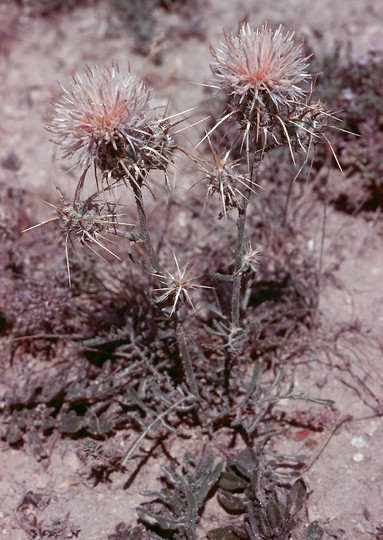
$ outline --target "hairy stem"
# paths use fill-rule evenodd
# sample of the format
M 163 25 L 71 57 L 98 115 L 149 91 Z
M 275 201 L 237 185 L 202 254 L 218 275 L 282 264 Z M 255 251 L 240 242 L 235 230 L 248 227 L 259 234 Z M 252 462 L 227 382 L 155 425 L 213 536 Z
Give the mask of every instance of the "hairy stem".
M 182 323 L 179 320 L 177 315 L 176 324 L 176 331 L 178 346 L 182 363 L 183 369 L 187 384 L 194 395 L 200 400 L 200 396 L 195 375 L 193 369 L 192 363 L 189 352 L 187 342 L 186 340 Z
M 243 203 L 238 210 L 237 225 L 237 236 L 235 256 L 235 265 L 233 277 L 232 299 L 231 304 L 231 321 L 233 326 L 237 327 L 239 326 L 240 296 L 242 277 L 243 254 L 244 248 L 244 233 L 247 209 L 247 201 L 243 200 Z
M 233 277 L 233 283 L 231 305 L 231 322 L 234 327 L 239 327 L 240 313 L 240 305 L 241 289 L 243 270 L 244 242 L 244 236 L 247 212 L 247 210 L 254 183 L 254 163 L 250 169 L 250 177 L 248 185 L 245 190 L 238 210 L 237 225 L 237 234 L 235 256 L 235 261 Z
M 160 275 L 162 274 L 162 269 L 159 260 L 158 256 L 154 248 L 150 238 L 147 221 L 145 209 L 143 200 L 141 187 L 135 182 L 131 182 L 131 183 L 135 198 L 140 225 L 142 239 L 143 239 L 145 250 L 152 266 L 156 273 Z

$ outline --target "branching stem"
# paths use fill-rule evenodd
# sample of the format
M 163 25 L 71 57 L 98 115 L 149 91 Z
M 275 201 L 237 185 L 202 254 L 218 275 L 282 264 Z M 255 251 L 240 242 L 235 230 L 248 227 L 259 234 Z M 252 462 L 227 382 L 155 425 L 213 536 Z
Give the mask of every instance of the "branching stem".
M 124 456 L 121 462 L 122 466 L 125 466 L 142 442 L 146 437 L 150 431 L 152 431 L 158 422 L 163 422 L 167 415 L 174 410 L 178 408 L 185 402 L 190 400 L 190 396 L 183 396 L 180 400 L 173 404 L 166 410 L 157 416 L 144 430 L 133 442 L 129 447 Z
M 142 238 L 147 255 L 152 266 L 155 271 L 160 277 L 164 274 L 157 255 L 150 238 L 141 187 L 136 182 L 131 182 L 135 198 L 140 225 Z M 176 333 L 178 346 L 186 381 L 193 394 L 198 398 L 200 398 L 196 379 L 194 373 L 189 351 L 182 324 L 179 320 L 176 313 Z

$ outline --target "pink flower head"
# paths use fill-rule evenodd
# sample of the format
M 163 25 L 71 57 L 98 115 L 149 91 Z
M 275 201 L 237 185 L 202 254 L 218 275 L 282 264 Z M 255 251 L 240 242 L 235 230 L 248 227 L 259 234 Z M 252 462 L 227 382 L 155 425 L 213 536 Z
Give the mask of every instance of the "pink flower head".
M 287 102 L 296 100 L 302 97 L 304 92 L 298 85 L 308 79 L 306 58 L 302 57 L 302 45 L 295 46 L 292 40 L 295 33 L 283 34 L 281 25 L 277 30 L 273 31 L 265 23 L 260 29 L 252 30 L 248 24 L 244 23 L 241 27 L 238 36 L 231 34 L 225 34 L 225 42 L 215 49 L 211 46 L 211 53 L 215 60 L 211 65 L 211 69 L 217 79 L 219 84 L 226 92 L 243 100 L 251 98 L 254 106 L 257 102 L 265 107 L 270 100 L 278 109 Z
M 62 88 L 62 95 L 54 105 L 54 111 L 48 129 L 56 135 L 53 141 L 61 145 L 63 152 L 63 157 L 69 157 L 77 155 L 79 165 L 86 166 L 93 162 L 99 165 L 105 154 L 124 152 L 135 157 L 141 138 L 146 135 L 145 126 L 153 114 L 153 108 L 150 102 L 150 92 L 142 81 L 134 75 L 123 76 L 116 64 L 109 68 L 95 69 L 88 68 L 84 75 L 74 75 L 71 86 L 67 89 Z

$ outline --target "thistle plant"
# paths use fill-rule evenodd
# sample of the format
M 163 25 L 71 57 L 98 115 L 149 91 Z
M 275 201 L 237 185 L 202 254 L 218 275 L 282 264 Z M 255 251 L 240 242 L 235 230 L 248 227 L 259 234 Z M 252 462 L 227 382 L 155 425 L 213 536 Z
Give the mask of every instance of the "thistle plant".
M 237 35 L 225 34 L 223 42 L 217 46 L 211 46 L 213 79 L 208 84 L 225 98 L 226 108 L 198 145 L 207 139 L 211 158 L 198 158 L 196 153 L 179 147 L 176 139 L 177 114 L 168 116 L 157 106 L 150 88 L 134 74 L 123 75 L 116 64 L 101 68 L 87 68 L 84 74 L 75 74 L 69 88 L 61 88 L 61 95 L 54 103 L 52 116 L 48 126 L 54 142 L 60 146 L 62 157 L 71 159 L 79 178 L 70 198 L 61 195 L 55 217 L 46 221 L 57 221 L 65 242 L 69 277 L 69 248 L 72 241 L 118 260 L 129 258 L 141 274 L 145 272 L 147 285 L 145 295 L 153 312 L 157 314 L 167 337 L 171 336 L 179 357 L 183 380 L 183 396 L 203 425 L 229 418 L 232 427 L 241 424 L 245 434 L 247 408 L 261 402 L 262 388 L 257 386 L 259 365 L 243 353 L 251 334 L 245 316 L 249 283 L 258 270 L 260 245 L 255 247 L 246 233 L 251 199 L 257 196 L 260 165 L 274 149 L 288 147 L 293 164 L 299 155 L 304 163 L 310 159 L 317 142 L 324 138 L 330 115 L 323 103 L 313 101 L 308 64 L 301 45 L 293 44 L 294 33 L 284 33 L 281 27 L 274 31 L 265 25 L 256 30 L 243 23 Z M 219 197 L 219 222 L 229 226 L 229 214 L 236 213 L 236 239 L 228 249 L 235 257 L 228 257 L 229 273 L 224 275 L 216 268 L 198 268 L 197 261 L 192 261 L 196 271 L 180 264 L 169 239 L 156 245 L 155 234 L 147 219 L 146 196 L 154 193 L 158 172 L 164 176 L 164 189 L 168 184 L 168 169 L 175 159 L 177 149 L 191 158 L 206 186 L 206 199 Z M 201 328 L 216 340 L 214 346 L 226 363 L 219 371 L 223 387 L 217 393 L 217 399 L 224 410 L 207 411 L 202 405 L 207 398 L 203 386 L 207 379 L 201 373 L 208 358 L 200 341 Z M 212 135 L 219 127 L 231 123 L 237 127 L 242 156 L 233 158 L 230 147 L 212 142 Z M 211 275 L 224 279 L 229 290 L 230 306 L 222 311 L 211 302 Z M 253 375 L 248 385 L 233 381 L 243 362 L 253 363 Z M 131 219 L 130 209 L 122 209 L 116 194 L 127 190 L 134 199 L 136 215 Z M 199 307 L 194 298 L 197 294 L 204 297 L 200 312 L 213 311 L 218 317 L 209 326 L 201 315 L 198 320 Z M 170 246 L 175 264 L 175 271 L 170 266 L 161 245 Z M 158 416 L 162 421 L 170 412 L 180 411 L 167 401 L 168 406 Z M 108 246 L 111 234 L 119 238 L 117 250 Z M 91 196 L 85 196 L 85 184 L 91 187 Z M 125 238 L 128 244 L 126 251 L 121 247 Z M 244 366 L 241 374 L 251 371 Z M 279 391 L 275 402 L 282 397 Z M 130 219 L 122 218 L 127 212 Z M 243 286 L 245 277 L 247 290 Z
M 149 172 L 154 169 L 165 171 L 172 159 L 172 155 L 175 148 L 170 120 L 158 114 L 149 89 L 139 78 L 131 74 L 125 76 L 121 74 L 118 66 L 114 64 L 110 67 L 87 69 L 84 75 L 75 75 L 69 89 L 61 88 L 63 95 L 54 103 L 54 110 L 48 128 L 54 135 L 52 140 L 60 145 L 63 158 L 75 158 L 75 165 L 82 170 L 76 189 L 75 205 L 81 194 L 88 169 L 94 168 L 97 191 L 105 193 L 123 184 L 130 186 L 134 193 L 141 229 L 141 237 L 154 272 L 161 273 L 161 267 L 149 235 L 141 189 L 144 184 L 150 189 L 146 181 Z
M 224 43 L 215 48 L 211 45 L 211 52 L 214 60 L 210 65 L 216 84 L 212 83 L 213 87 L 226 94 L 227 109 L 209 134 L 217 127 L 231 118 L 237 122 L 242 136 L 242 146 L 246 155 L 247 177 L 231 189 L 241 190 L 242 197 L 236 199 L 236 204 L 232 205 L 232 198 L 221 196 L 225 208 L 224 212 L 234 206 L 238 209 L 236 244 L 231 307 L 231 323 L 234 329 L 240 328 L 240 304 L 242 276 L 247 265 L 245 258 L 245 224 L 250 197 L 254 191 L 257 168 L 269 151 L 281 146 L 288 145 L 293 161 L 295 152 L 309 152 L 313 139 L 323 132 L 326 116 L 322 106 L 309 103 L 309 88 L 307 84 L 309 79 L 307 58 L 303 55 L 302 45 L 296 46 L 293 42 L 293 33 L 283 33 L 281 26 L 274 32 L 266 25 L 254 31 L 247 23 L 242 25 L 238 35 L 226 34 Z M 217 176 L 221 173 L 216 166 Z M 218 191 L 213 185 L 212 191 Z
M 159 115 L 150 91 L 142 81 L 133 75 L 123 76 L 117 65 L 100 69 L 88 68 L 84 75 L 75 75 L 69 89 L 62 88 L 62 95 L 54 105 L 54 111 L 48 128 L 54 135 L 53 141 L 60 145 L 64 158 L 76 158 L 75 165 L 82 171 L 76 187 L 73 203 L 62 203 L 57 208 L 58 217 L 52 219 L 60 219 L 61 233 L 65 237 L 67 258 L 68 237 L 74 236 L 89 247 L 92 242 L 119 259 L 99 238 L 106 239 L 101 233 L 105 228 L 109 233 L 127 237 L 131 244 L 138 243 L 144 246 L 149 263 L 138 259 L 129 248 L 129 257 L 140 269 L 157 278 L 160 286 L 154 289 L 153 303 L 176 320 L 176 335 L 187 381 L 194 395 L 199 395 L 181 321 L 176 313 L 186 300 L 193 307 L 189 292 L 200 287 L 196 282 L 196 278 L 190 275 L 186 267 L 181 271 L 176 256 L 177 276 L 163 268 L 150 236 L 143 194 L 143 186 L 150 190 L 149 173 L 153 170 L 163 171 L 167 183 L 166 171 L 173 158 L 175 147 L 172 118 Z M 140 230 L 139 236 L 135 234 L 134 226 L 126 233 L 121 232 L 116 203 L 108 201 L 103 204 L 110 209 L 104 216 L 100 216 L 100 207 L 93 202 L 93 197 L 102 194 L 104 198 L 111 192 L 121 186 L 128 186 L 134 194 Z M 97 194 L 83 202 L 81 196 L 87 174 L 91 167 L 94 171 Z
M 48 273 L 37 257 L 38 277 L 33 283 L 23 280 L 22 298 L 31 296 L 29 313 L 9 295 L 9 303 L 15 303 L 13 319 L 22 321 L 14 341 L 22 347 L 35 338 L 36 349 L 49 338 L 52 351 L 60 353 L 59 360 L 37 374 L 33 374 L 7 398 L 6 440 L 12 445 L 31 440 L 42 457 L 47 454 L 45 440 L 55 429 L 58 433 L 107 439 L 123 428 L 125 449 L 114 438 L 106 459 L 90 472 L 105 482 L 112 470 L 121 470 L 144 449 L 145 455 L 135 470 L 140 473 L 141 465 L 159 456 L 173 461 L 172 466 L 163 468 L 166 488 L 149 493 L 155 500 L 137 510 L 141 522 L 152 528 L 149 537 L 200 538 L 288 538 L 294 527 L 294 517 L 307 493 L 300 481 L 293 490 L 286 489 L 291 480 L 280 471 L 290 458 L 274 453 L 272 439 L 297 428 L 313 429 L 315 422 L 296 420 L 296 410 L 277 408 L 280 401 L 306 400 L 321 406 L 330 402 L 294 392 L 294 380 L 287 380 L 283 365 L 307 345 L 318 293 L 318 270 L 311 257 L 302 254 L 293 224 L 285 216 L 289 196 L 294 202 L 296 171 L 311 161 L 318 143 L 326 141 L 331 115 L 323 102 L 313 99 L 313 86 L 302 45 L 295 45 L 292 33 L 265 25 L 255 30 L 245 23 L 236 34 L 226 33 L 220 44 L 211 45 L 211 79 L 207 82 L 224 107 L 201 136 L 198 152 L 180 141 L 179 118 L 185 118 L 158 106 L 152 90 L 132 72 L 124 74 L 117 65 L 87 68 L 62 87 L 47 128 L 75 179 L 68 194 L 56 185 L 59 196 L 51 218 L 40 224 L 55 224 L 65 250 L 70 288 L 63 286 L 61 272 L 41 289 Z M 215 495 L 224 510 L 232 513 L 227 525 L 204 535 L 199 529 L 205 501 Z M 180 150 L 191 162 L 193 188 L 178 198 L 169 183 Z M 86 252 L 81 265 L 72 264 L 72 250 Z M 219 456 L 228 458 L 227 474 L 214 460 Z M 290 460 L 296 474 L 306 456 Z M 177 468 L 180 452 L 186 444 L 190 450 Z M 279 155 L 286 155 L 288 167 L 279 168 Z M 174 177 L 181 178 L 183 191 L 186 180 L 178 168 Z M 233 460 L 233 455 L 245 444 L 246 452 Z M 69 340 L 70 354 L 60 354 Z M 142 536 L 135 528 L 128 537 Z M 200 124 L 193 119 L 188 129 Z

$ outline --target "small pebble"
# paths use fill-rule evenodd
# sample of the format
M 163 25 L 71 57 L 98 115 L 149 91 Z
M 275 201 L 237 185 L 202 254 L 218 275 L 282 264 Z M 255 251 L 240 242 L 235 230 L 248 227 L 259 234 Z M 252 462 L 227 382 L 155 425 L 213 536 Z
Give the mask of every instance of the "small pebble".
M 356 448 L 364 448 L 368 446 L 366 441 L 360 436 L 354 436 L 351 441 L 351 445 Z
M 1 160 L 1 164 L 3 168 L 13 171 L 19 170 L 21 168 L 22 164 L 21 160 L 20 159 L 16 154 L 15 152 L 11 151 Z

